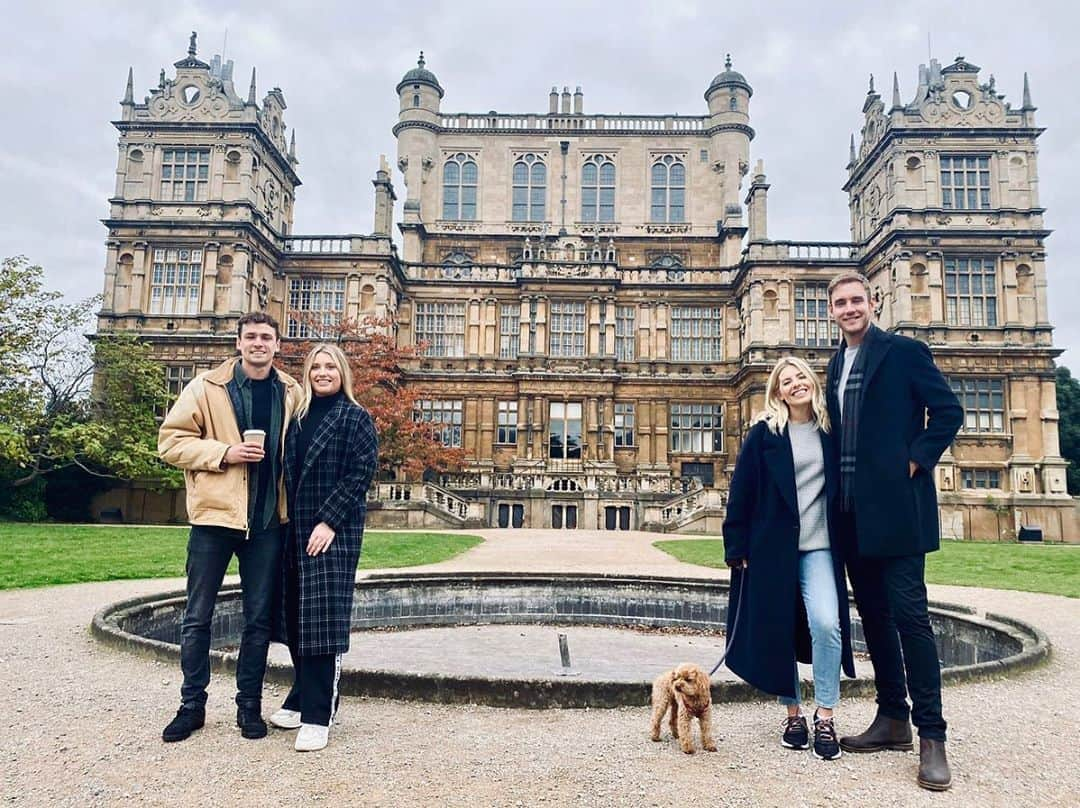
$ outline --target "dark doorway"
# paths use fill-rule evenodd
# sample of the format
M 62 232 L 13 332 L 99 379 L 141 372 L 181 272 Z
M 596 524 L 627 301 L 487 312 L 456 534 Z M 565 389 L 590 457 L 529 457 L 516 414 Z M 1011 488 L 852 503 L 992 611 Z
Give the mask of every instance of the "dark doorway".
M 630 530 L 630 515 L 631 508 L 628 506 L 605 506 L 605 530 Z
M 552 505 L 551 516 L 551 525 L 553 529 L 577 529 L 577 505 L 568 505 L 556 504 Z
M 714 486 L 714 467 L 712 463 L 701 463 L 683 462 L 681 468 L 681 473 L 684 478 L 697 478 L 703 487 L 710 488 Z
M 503 528 L 511 527 L 516 528 L 522 528 L 524 520 L 524 508 L 522 504 L 499 503 L 497 509 L 497 523 L 498 527 Z

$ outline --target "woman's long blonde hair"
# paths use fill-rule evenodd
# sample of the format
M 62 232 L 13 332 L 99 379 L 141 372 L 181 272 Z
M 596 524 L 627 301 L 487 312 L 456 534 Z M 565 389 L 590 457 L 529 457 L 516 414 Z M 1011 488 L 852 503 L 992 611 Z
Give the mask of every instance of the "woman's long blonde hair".
M 830 431 L 830 422 L 823 387 L 816 373 L 807 362 L 797 356 L 783 356 L 777 363 L 771 372 L 767 383 L 765 401 L 765 412 L 760 416 L 774 434 L 780 434 L 785 428 L 790 418 L 789 408 L 781 398 L 779 392 L 780 374 L 787 367 L 793 367 L 807 376 L 813 388 L 811 404 L 812 414 L 820 430 L 826 433 Z
M 314 346 L 305 359 L 302 374 L 303 399 L 296 412 L 296 417 L 302 419 L 306 416 L 310 408 L 313 395 L 310 374 L 315 357 L 320 353 L 324 353 L 330 356 L 338 367 L 342 383 L 342 391 L 348 400 L 358 405 L 353 389 L 353 378 L 351 368 L 345 353 L 337 345 L 329 343 L 319 343 Z

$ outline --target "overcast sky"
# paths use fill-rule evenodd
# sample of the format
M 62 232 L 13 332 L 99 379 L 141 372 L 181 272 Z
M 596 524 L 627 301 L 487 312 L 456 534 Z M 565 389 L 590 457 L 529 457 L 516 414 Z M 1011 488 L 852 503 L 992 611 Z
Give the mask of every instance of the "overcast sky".
M 1048 227 L 1056 231 L 1047 243 L 1051 314 L 1057 347 L 1080 347 L 1080 297 L 1073 267 L 1080 252 L 1080 105 L 1075 94 L 1080 63 L 1074 32 L 1080 17 L 1069 2 L 893 3 L 765 3 L 668 0 L 661 2 L 427 2 L 254 3 L 250 2 L 97 3 L 20 3 L 5 11 L 5 46 L 0 52 L 0 108 L 5 112 L 0 144 L 0 256 L 23 254 L 46 267 L 49 283 L 74 298 L 96 294 L 102 287 L 107 199 L 114 188 L 117 132 L 109 123 L 118 118 L 128 67 L 134 67 L 136 98 L 141 100 L 157 82 L 158 70 L 185 56 L 190 32 L 199 31 L 199 57 L 207 61 L 225 46 L 242 97 L 253 66 L 258 69 L 259 98 L 273 85 L 282 87 L 288 104 L 286 123 L 296 131 L 300 175 L 295 234 L 368 233 L 373 225 L 372 179 L 382 152 L 394 160 L 395 86 L 422 48 L 446 92 L 443 111 L 546 112 L 550 86 L 583 86 L 585 113 L 706 113 L 703 93 L 729 53 L 753 87 L 751 165 L 763 157 L 769 181 L 769 236 L 774 239 L 846 240 L 850 237 L 844 184 L 849 134 L 860 129 L 869 73 L 888 105 L 895 70 L 905 103 L 914 95 L 918 67 L 931 54 L 945 65 L 961 54 L 982 68 L 981 81 L 994 74 L 998 91 L 1018 108 L 1024 71 L 1028 72 L 1040 127 L 1040 190 Z

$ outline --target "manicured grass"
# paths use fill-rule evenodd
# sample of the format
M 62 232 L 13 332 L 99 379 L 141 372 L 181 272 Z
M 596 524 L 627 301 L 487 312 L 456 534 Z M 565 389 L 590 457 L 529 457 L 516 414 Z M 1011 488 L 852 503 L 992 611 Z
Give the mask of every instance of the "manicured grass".
M 182 577 L 185 573 L 187 527 L 135 527 L 0 523 L 0 589 L 27 588 L 79 582 L 168 577 Z M 360 566 L 364 568 L 402 567 L 433 563 L 453 557 L 482 542 L 480 537 L 465 534 L 397 533 L 372 531 L 365 534 Z M 236 574 L 235 558 L 228 573 Z
M 1080 546 L 943 541 L 940 551 L 928 555 L 926 577 L 928 583 L 1026 591 L 1080 597 Z M 717 539 L 658 541 L 654 546 L 687 563 L 710 567 L 724 567 L 722 541 Z

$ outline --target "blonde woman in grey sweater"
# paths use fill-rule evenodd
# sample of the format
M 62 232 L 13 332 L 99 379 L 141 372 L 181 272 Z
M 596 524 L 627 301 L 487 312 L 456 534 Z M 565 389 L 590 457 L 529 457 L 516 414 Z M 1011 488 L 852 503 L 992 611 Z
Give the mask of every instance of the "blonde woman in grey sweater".
M 839 491 L 839 475 L 822 386 L 815 372 L 801 358 L 781 357 L 769 376 L 764 415 L 750 430 L 742 446 L 731 483 L 724 533 L 726 562 L 732 569 L 731 603 L 742 597 L 738 626 L 732 625 L 735 609 L 729 609 L 728 636 L 733 638 L 726 662 L 735 673 L 762 690 L 778 696 L 787 709 L 781 743 L 787 749 L 808 749 L 811 745 L 809 729 L 800 708 L 801 690 L 796 661 L 813 662 L 815 709 L 812 752 L 819 758 L 829 760 L 841 757 L 834 724 L 841 670 L 854 677 L 846 585 L 831 518 Z

